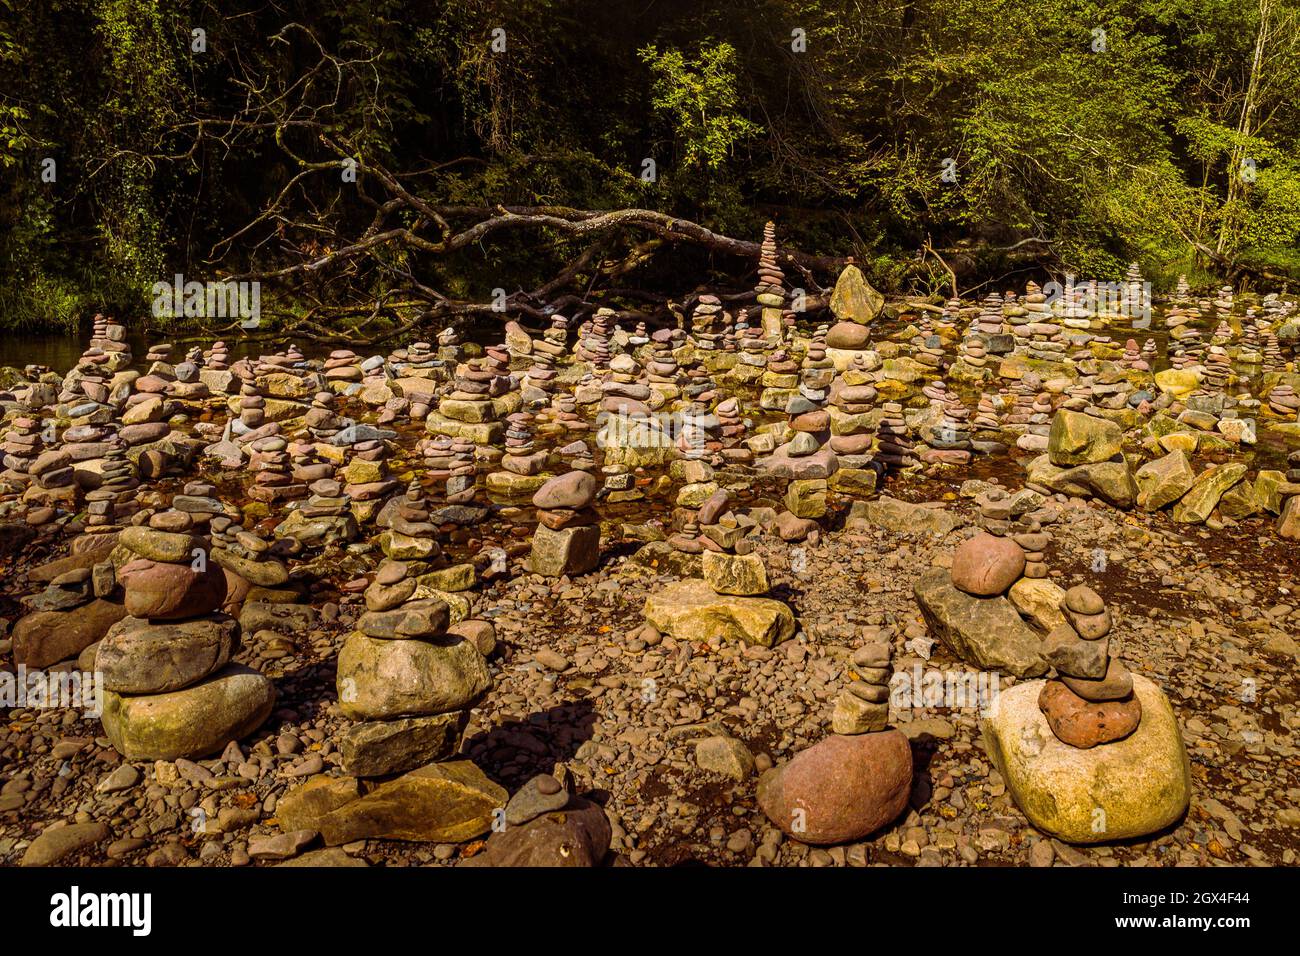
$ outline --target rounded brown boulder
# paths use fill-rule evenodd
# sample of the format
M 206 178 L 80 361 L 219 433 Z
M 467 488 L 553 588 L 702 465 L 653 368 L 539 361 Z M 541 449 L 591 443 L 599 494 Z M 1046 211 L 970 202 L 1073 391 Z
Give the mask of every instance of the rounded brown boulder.
M 549 480 L 543 484 L 533 496 L 532 502 L 535 507 L 542 509 L 564 508 L 578 510 L 588 507 L 594 499 L 599 487 L 594 476 L 584 471 L 573 471 Z
M 123 566 L 117 574 L 125 592 L 124 602 L 127 613 L 134 617 L 158 620 L 177 620 L 205 615 L 219 608 L 226 597 L 227 583 L 224 570 L 214 562 L 205 563 L 202 571 L 197 571 L 189 564 L 177 564 L 158 562 L 147 559 L 136 559 Z
M 1046 682 L 1039 696 L 1038 704 L 1055 736 L 1065 743 L 1083 750 L 1126 738 L 1138 728 L 1142 715 L 1141 702 L 1131 694 L 1127 699 L 1102 702 L 1091 702 L 1081 697 L 1060 681 L 1052 680 Z
M 869 327 L 852 322 L 840 322 L 833 325 L 826 336 L 826 343 L 827 347 L 851 350 L 865 349 L 870 341 L 871 331 Z
M 899 730 L 894 729 L 858 735 L 832 735 L 796 755 L 791 761 L 764 774 L 758 785 L 758 802 L 769 819 L 791 838 L 807 844 L 832 845 L 860 839 L 895 820 L 906 807 L 912 780 L 912 757 L 909 741 Z
M 951 574 L 953 586 L 973 596 L 990 597 L 1004 593 L 1023 574 L 1026 563 L 1023 550 L 1012 540 L 981 532 L 960 545 L 954 553 Z

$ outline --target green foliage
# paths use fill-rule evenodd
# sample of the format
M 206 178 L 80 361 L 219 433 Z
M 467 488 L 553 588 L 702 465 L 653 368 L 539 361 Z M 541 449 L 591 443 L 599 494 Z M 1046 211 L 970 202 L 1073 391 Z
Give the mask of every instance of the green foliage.
M 285 0 L 271 6 L 244 0 L 0 0 L 0 324 L 67 325 L 101 308 L 140 318 L 151 283 L 179 271 L 198 279 L 281 264 L 303 249 L 323 249 L 363 234 L 385 193 L 366 178 L 344 191 L 334 170 L 315 172 L 281 194 L 307 163 L 337 159 L 313 133 L 251 125 L 221 139 L 215 130 L 237 115 L 270 122 L 297 111 L 319 118 L 366 159 L 383 162 L 434 202 L 474 206 L 559 204 L 598 209 L 643 205 L 751 239 L 774 216 L 784 240 L 811 252 L 853 253 L 880 287 L 940 288 L 947 276 L 915 265 L 921 244 L 997 249 L 1033 236 L 1050 242 L 1050 269 L 1096 279 L 1117 279 L 1133 259 L 1165 288 L 1183 271 L 1211 283 L 1227 262 L 1300 277 L 1300 0 L 926 0 L 895 6 L 843 0 L 764 0 L 744 6 L 668 0 L 640 6 L 597 0 L 373 0 Z M 445 258 L 392 247 L 372 272 L 349 276 L 351 293 L 401 288 L 397 267 L 450 295 L 481 295 L 495 286 L 534 288 L 575 257 L 581 245 L 559 234 L 520 231 Z M 683 250 L 675 260 L 644 266 L 626 282 L 691 284 L 710 269 L 734 273 L 742 265 Z M 993 254 L 963 285 L 997 277 L 1005 262 Z M 229 245 L 221 243 L 279 200 L 276 214 Z M 302 82 L 323 52 L 348 65 Z M 190 51 L 190 30 L 200 24 L 207 31 L 207 52 Z M 45 156 L 58 161 L 58 182 L 40 181 Z M 267 299 L 293 302 L 300 289 L 266 289 Z M 639 177 L 646 156 L 658 164 L 654 183 Z M 795 26 L 806 33 L 806 51 L 790 47 Z
M 684 164 L 717 171 L 732 157 L 738 144 L 763 132 L 763 128 L 738 112 L 740 97 L 737 91 L 737 54 L 731 43 L 704 41 L 691 61 L 678 49 L 660 51 L 653 43 L 639 50 L 638 55 L 652 72 L 651 105 L 656 113 L 668 120 L 676 137 L 680 161 Z

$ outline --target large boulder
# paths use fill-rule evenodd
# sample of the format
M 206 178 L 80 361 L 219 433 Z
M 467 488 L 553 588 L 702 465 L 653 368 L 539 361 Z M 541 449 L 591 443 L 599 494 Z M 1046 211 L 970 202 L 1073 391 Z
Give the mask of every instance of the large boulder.
M 1023 573 L 1026 562 L 1023 549 L 1014 541 L 981 531 L 961 544 L 954 552 L 951 573 L 952 583 L 961 590 L 974 596 L 987 597 L 1003 594 Z
M 433 762 L 450 758 L 457 752 L 468 717 L 467 710 L 439 715 L 359 722 L 347 728 L 339 737 L 339 749 L 345 772 L 360 777 L 374 777 L 402 773 Z
M 760 779 L 757 793 L 759 804 L 769 819 L 791 838 L 807 844 L 828 845 L 859 840 L 895 820 L 906 807 L 911 788 L 913 767 L 910 743 L 902 732 L 894 729 L 857 735 L 831 735 L 796 755 L 789 762 L 766 772 Z
M 868 324 L 876 318 L 884 306 L 884 297 L 868 283 L 861 270 L 853 264 L 848 264 L 842 271 L 835 284 L 829 304 L 832 312 L 837 319 L 862 324 Z
M 239 628 L 235 619 L 221 614 L 175 623 L 153 624 L 135 617 L 127 617 L 111 627 L 96 651 L 96 669 L 102 673 L 105 689 L 122 694 L 156 694 L 179 690 L 195 683 L 224 666 L 238 647 Z
M 1137 505 L 1145 511 L 1155 511 L 1178 500 L 1193 484 L 1195 473 L 1187 454 L 1179 448 L 1164 456 L 1145 464 L 1136 471 L 1134 478 L 1137 488 Z
M 856 501 L 852 503 L 846 525 L 847 530 L 866 527 L 878 527 L 886 530 L 903 533 L 928 533 L 941 536 L 960 526 L 962 520 L 939 503 L 927 504 L 917 504 L 905 502 L 882 495 L 879 499 L 868 501 Z
M 1069 843 L 1090 844 L 1137 838 L 1160 831 L 1182 818 L 1190 802 L 1191 782 L 1189 763 L 1171 704 L 1157 685 L 1142 675 L 1133 675 L 1134 692 L 1143 710 L 1138 729 L 1125 739 L 1086 750 L 1070 746 L 1056 739 L 1037 703 L 1045 682 L 1032 680 L 1001 692 L 990 715 L 981 720 L 981 731 L 987 752 L 1003 778 L 1014 801 L 1036 828 Z
M 534 533 L 528 567 L 534 573 L 549 577 L 580 574 L 592 570 L 599 564 L 600 548 L 600 530 L 598 525 L 588 525 L 555 530 L 539 525 Z
M 1160 390 L 1170 395 L 1175 399 L 1182 400 L 1186 398 L 1199 387 L 1201 380 L 1201 374 L 1193 369 L 1178 369 L 1170 368 L 1155 373 L 1154 378 L 1155 383 Z
M 1209 517 L 1223 495 L 1246 476 L 1247 466 L 1243 463 L 1231 462 L 1209 468 L 1198 476 L 1187 491 L 1179 498 L 1171 513 L 1173 520 L 1184 523 L 1202 523 Z
M 646 619 L 660 631 L 680 640 L 706 642 L 715 637 L 769 647 L 793 637 L 796 627 L 793 612 L 783 602 L 769 598 L 728 596 L 715 593 L 702 579 L 688 579 L 670 584 L 651 593 L 646 601 L 644 612 Z
M 218 752 L 230 741 L 243 738 L 260 726 L 271 713 L 276 694 L 273 683 L 262 674 L 241 665 L 230 665 L 213 676 L 187 689 L 156 695 L 126 696 L 105 690 L 102 720 L 106 734 L 116 749 L 128 760 L 161 760 L 192 759 Z
M 706 551 L 701 555 L 704 579 L 711 589 L 720 594 L 739 596 L 751 596 L 767 594 L 769 588 L 767 573 L 761 557 L 754 553 L 744 555 Z
M 1022 621 L 1016 610 L 1005 597 L 977 598 L 963 592 L 954 586 L 947 570 L 936 568 L 925 572 L 914 584 L 914 595 L 929 626 L 950 651 L 966 662 L 983 669 L 1004 671 L 1019 677 L 1040 676 L 1048 667 L 1041 654 L 1041 638 Z
M 126 609 L 120 604 L 98 599 L 69 612 L 53 611 L 39 611 L 25 616 L 15 624 L 13 634 L 13 657 L 15 664 L 22 664 L 30 668 L 44 668 L 62 661 L 77 657 L 84 649 L 102 639 L 112 626 L 126 616 Z
M 350 718 L 365 720 L 447 713 L 464 709 L 486 691 L 492 682 L 484 659 L 472 642 L 453 635 L 436 643 L 411 639 L 401 640 L 375 639 L 355 631 L 348 637 L 338 655 L 337 688 L 342 713 Z
M 1053 464 L 1047 453 L 1031 461 L 1027 467 L 1026 481 L 1040 485 L 1053 492 L 1084 497 L 1096 497 L 1118 508 L 1125 509 L 1132 507 L 1136 499 L 1137 490 L 1132 473 L 1126 461 L 1109 461 L 1063 468 Z
M 489 836 L 483 852 L 462 861 L 459 865 L 473 867 L 555 867 L 574 868 L 593 867 L 601 864 L 609 850 L 612 833 L 607 816 L 600 806 L 581 797 L 573 797 L 562 810 L 544 814 L 520 825 L 509 826 Z
M 506 807 L 508 791 L 486 777 L 476 765 L 465 759 L 423 766 L 363 793 L 355 778 L 315 777 L 302 787 L 285 795 L 277 809 L 277 816 L 284 830 L 307 829 L 319 831 L 326 845 L 335 846 L 365 839 L 381 839 L 441 843 L 462 843 L 490 830 L 497 810 Z
M 1123 432 L 1119 426 L 1113 422 L 1084 413 L 1061 409 L 1053 418 L 1048 439 L 1048 455 L 1053 464 L 1063 467 L 1098 463 L 1108 461 L 1121 451 Z
M 122 566 L 117 573 L 125 592 L 125 607 L 130 616 L 155 620 L 175 620 L 205 615 L 222 606 L 227 592 L 227 580 L 223 569 L 214 562 L 203 562 L 201 571 L 188 564 L 174 564 L 139 558 Z

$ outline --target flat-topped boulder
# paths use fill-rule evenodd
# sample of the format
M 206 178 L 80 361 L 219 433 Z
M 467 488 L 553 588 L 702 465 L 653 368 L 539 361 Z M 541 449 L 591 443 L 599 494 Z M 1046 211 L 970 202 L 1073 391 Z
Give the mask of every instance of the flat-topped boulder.
M 796 629 L 795 618 L 789 607 L 780 601 L 769 598 L 718 595 L 704 580 L 688 579 L 667 585 L 655 591 L 647 598 L 644 610 L 646 620 L 660 631 L 681 640 L 705 642 L 714 637 L 771 647 L 793 636 Z
M 1123 739 L 1085 750 L 1058 740 L 1038 704 L 1044 681 L 1028 681 L 1001 692 L 991 715 L 981 720 L 981 731 L 989 756 L 1003 777 L 1014 800 L 1035 827 L 1068 843 L 1087 844 L 1119 841 L 1153 834 L 1179 821 L 1188 808 L 1191 792 L 1190 766 L 1176 718 L 1165 694 L 1149 678 L 1133 675 L 1133 692 L 1141 707 L 1142 719 L 1136 730 Z

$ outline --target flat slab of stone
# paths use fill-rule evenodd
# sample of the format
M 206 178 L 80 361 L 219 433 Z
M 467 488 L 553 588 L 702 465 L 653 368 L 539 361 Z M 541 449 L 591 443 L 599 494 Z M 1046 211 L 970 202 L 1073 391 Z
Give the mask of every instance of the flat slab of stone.
M 943 535 L 957 528 L 962 522 L 961 518 L 938 505 L 917 504 L 905 502 L 885 496 L 872 501 L 854 501 L 845 525 L 851 529 L 853 525 L 865 525 L 903 533 L 916 533 L 921 532 Z
M 287 793 L 285 812 L 277 811 L 282 827 L 318 830 L 326 846 L 336 846 L 367 838 L 419 842 L 460 843 L 490 831 L 496 810 L 506 807 L 508 791 L 488 778 L 469 759 L 427 765 L 379 785 L 360 796 L 355 778 L 314 778 L 298 792 Z
M 794 616 L 790 608 L 782 602 L 771 598 L 718 595 L 701 579 L 686 579 L 666 586 L 646 599 L 644 611 L 646 619 L 660 631 L 680 640 L 707 641 L 719 635 L 728 640 L 737 640 L 770 648 L 794 635 L 796 627 Z
M 929 626 L 950 651 L 963 661 L 983 669 L 1001 671 L 1019 677 L 1036 677 L 1046 672 L 1047 664 L 1041 654 L 1041 638 L 1023 622 L 1013 605 L 1003 596 L 978 598 L 962 592 L 953 585 L 948 571 L 934 567 L 922 575 L 914 585 L 914 595 Z

